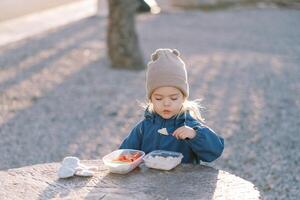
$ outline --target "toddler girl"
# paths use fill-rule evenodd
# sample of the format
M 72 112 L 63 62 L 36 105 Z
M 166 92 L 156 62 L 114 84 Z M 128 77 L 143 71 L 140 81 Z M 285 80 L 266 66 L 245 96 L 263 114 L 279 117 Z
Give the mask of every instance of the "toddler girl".
M 135 149 L 144 151 L 146 154 L 154 150 L 164 150 L 180 152 L 184 155 L 182 163 L 200 163 L 200 161 L 210 162 L 216 159 L 222 154 L 224 147 L 224 139 L 218 135 L 211 129 L 203 124 L 203 120 L 201 116 L 197 101 L 188 101 L 189 91 L 189 87 L 187 79 L 187 74 L 185 64 L 181 58 L 177 50 L 165 49 L 157 49 L 151 56 L 151 60 L 148 64 L 146 75 L 146 85 L 148 104 L 146 107 L 143 120 L 138 123 L 120 146 L 120 149 Z

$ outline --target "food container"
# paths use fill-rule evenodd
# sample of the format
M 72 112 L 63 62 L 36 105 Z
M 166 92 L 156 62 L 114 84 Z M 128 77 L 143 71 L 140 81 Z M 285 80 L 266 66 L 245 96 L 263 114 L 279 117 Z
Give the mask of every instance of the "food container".
M 135 168 L 143 161 L 142 159 L 145 155 L 146 154 L 142 151 L 131 149 L 120 149 L 110 153 L 103 157 L 103 161 L 106 166 L 108 167 L 110 172 L 115 173 L 121 174 L 125 174 L 131 171 Z
M 159 150 L 155 150 L 146 155 L 143 159 L 147 167 L 152 168 L 164 170 L 170 170 L 174 168 L 179 164 L 180 164 L 183 157 L 182 153 L 170 151 Z

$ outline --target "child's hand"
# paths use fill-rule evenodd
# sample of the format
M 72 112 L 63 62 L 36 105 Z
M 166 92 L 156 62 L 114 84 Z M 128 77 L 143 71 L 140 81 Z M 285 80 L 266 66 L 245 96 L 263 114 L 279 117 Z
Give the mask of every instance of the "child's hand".
M 196 135 L 196 133 L 194 129 L 188 126 L 183 126 L 181 127 L 180 127 L 174 131 L 172 135 L 178 139 L 187 139 L 187 138 L 191 139 L 195 137 Z

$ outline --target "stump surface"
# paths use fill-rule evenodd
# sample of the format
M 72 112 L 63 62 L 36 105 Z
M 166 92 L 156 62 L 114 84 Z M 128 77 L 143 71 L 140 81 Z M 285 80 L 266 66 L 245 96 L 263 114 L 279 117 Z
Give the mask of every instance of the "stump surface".
M 201 165 L 192 165 L 182 164 L 170 171 L 162 171 L 148 168 L 142 165 L 126 175 L 114 174 L 110 173 L 101 160 L 91 160 L 81 162 L 87 165 L 97 165 L 99 168 L 94 176 L 90 178 L 82 177 L 73 177 L 66 179 L 59 179 L 57 173 L 60 163 L 52 163 L 42 164 L 7 170 L 0 172 L 0 195 L 2 199 L 53 199 L 133 199 L 229 199 L 260 199 L 260 194 L 253 184 L 243 179 L 224 171 Z

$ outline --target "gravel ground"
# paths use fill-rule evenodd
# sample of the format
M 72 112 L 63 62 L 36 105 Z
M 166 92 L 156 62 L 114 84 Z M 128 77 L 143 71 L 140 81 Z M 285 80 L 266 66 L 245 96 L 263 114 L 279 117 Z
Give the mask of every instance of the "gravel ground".
M 137 26 L 146 63 L 151 52 L 160 47 L 178 48 L 187 62 L 191 91 L 191 99 L 201 98 L 205 107 L 204 115 L 208 124 L 226 139 L 226 148 L 221 158 L 209 165 L 228 171 L 254 183 L 261 192 L 263 199 L 300 199 L 300 170 L 299 166 L 300 154 L 299 136 L 300 118 L 300 66 L 300 12 L 295 10 L 261 9 L 245 9 L 204 13 L 195 11 L 162 13 L 161 15 L 139 15 Z M 104 155 L 115 149 L 143 114 L 138 101 L 143 101 L 145 96 L 144 81 L 144 71 L 110 70 L 106 54 L 105 33 L 106 19 L 102 17 L 91 17 L 22 41 L 1 47 L 0 54 L 0 169 L 5 169 L 46 162 L 57 162 L 67 155 L 73 155 L 85 159 L 99 159 Z

